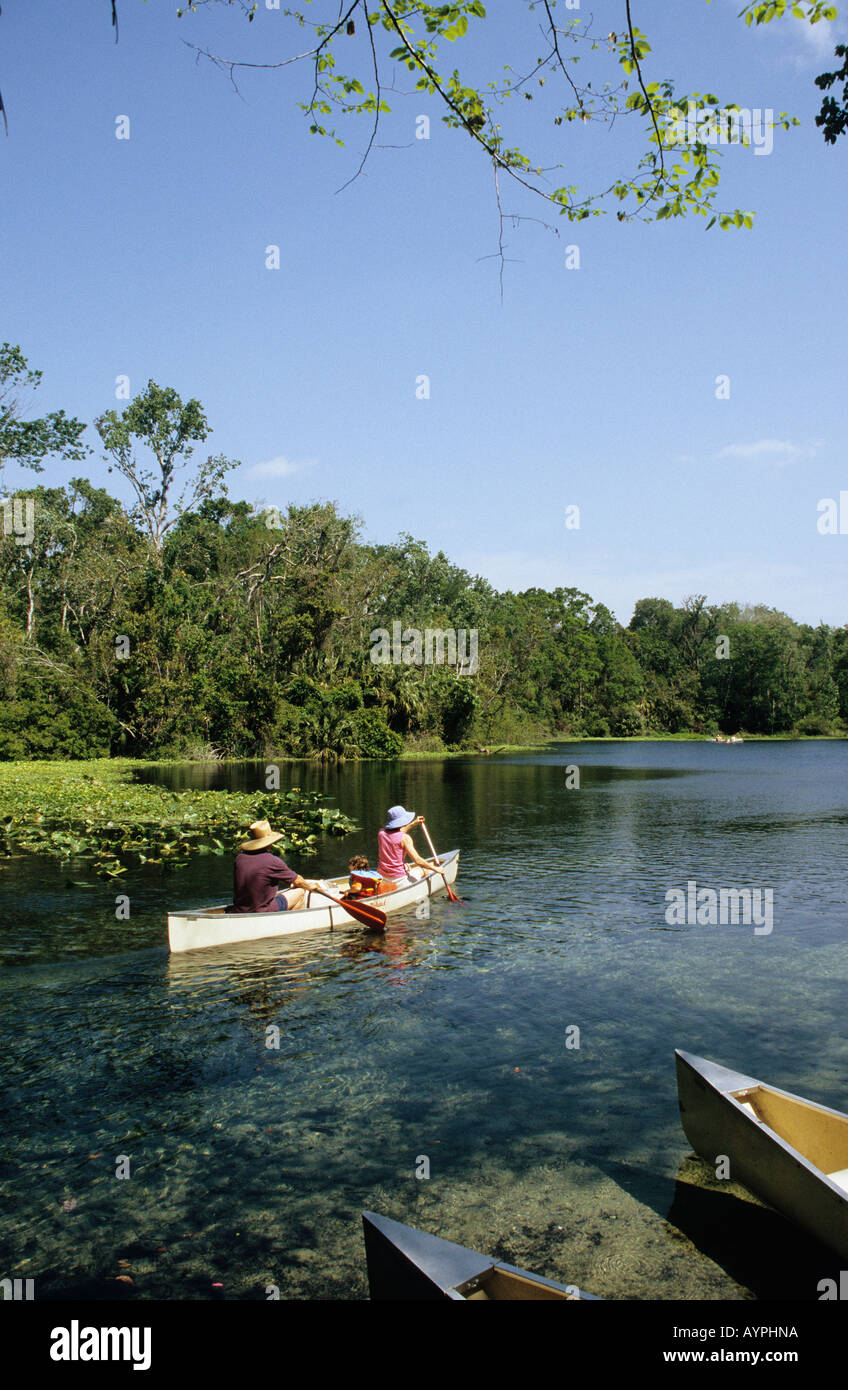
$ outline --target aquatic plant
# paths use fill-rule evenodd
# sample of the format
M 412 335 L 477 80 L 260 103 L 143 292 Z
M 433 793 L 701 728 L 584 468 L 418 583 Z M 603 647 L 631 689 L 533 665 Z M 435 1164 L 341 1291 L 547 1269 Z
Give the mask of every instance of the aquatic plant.
M 320 795 L 294 787 L 286 791 L 253 793 L 204 790 L 173 791 L 164 786 L 132 780 L 136 771 L 152 765 L 123 758 L 76 763 L 26 762 L 0 763 L 0 854 L 46 854 L 66 860 L 86 860 L 100 876 L 118 877 L 132 865 L 165 863 L 179 868 L 196 855 L 231 855 L 253 821 L 266 817 L 284 835 L 278 849 L 302 856 L 316 853 L 321 834 L 343 835 L 355 828 L 354 822 L 337 809 L 322 804 Z

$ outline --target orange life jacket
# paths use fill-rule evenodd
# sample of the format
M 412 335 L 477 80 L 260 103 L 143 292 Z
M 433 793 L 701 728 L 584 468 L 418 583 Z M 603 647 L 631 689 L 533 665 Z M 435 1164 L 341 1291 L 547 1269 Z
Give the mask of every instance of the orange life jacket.
M 351 893 L 360 896 L 371 896 L 377 894 L 380 884 L 381 877 L 378 871 L 372 870 L 351 871 L 349 881 Z

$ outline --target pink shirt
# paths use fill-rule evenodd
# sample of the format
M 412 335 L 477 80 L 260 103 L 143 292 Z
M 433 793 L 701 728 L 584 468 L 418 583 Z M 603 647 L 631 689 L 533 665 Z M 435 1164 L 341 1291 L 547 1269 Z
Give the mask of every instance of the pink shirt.
M 404 862 L 404 848 L 402 842 L 405 831 L 405 827 L 396 831 L 388 832 L 382 828 L 378 833 L 379 856 L 378 865 L 379 871 L 384 878 L 395 880 L 406 878 L 406 870 Z

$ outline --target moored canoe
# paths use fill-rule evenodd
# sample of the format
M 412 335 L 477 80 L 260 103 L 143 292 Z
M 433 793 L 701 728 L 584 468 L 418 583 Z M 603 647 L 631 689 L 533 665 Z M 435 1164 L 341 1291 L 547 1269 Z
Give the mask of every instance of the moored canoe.
M 722 1154 L 728 1158 L 730 1179 L 743 1185 L 840 1254 L 848 1259 L 848 1115 L 763 1083 L 757 1079 L 684 1052 L 676 1051 L 678 1093 L 683 1130 L 694 1150 L 713 1165 Z
M 573 1285 L 563 1285 L 373 1213 L 362 1212 L 370 1295 L 374 1301 L 501 1301 L 598 1300 Z
M 168 914 L 169 945 L 172 954 L 338 927 L 358 925 L 346 911 L 317 894 L 309 893 L 306 906 L 295 911 L 254 914 L 244 913 L 228 913 L 224 906 Z M 456 880 L 460 852 L 455 850 L 438 856 L 444 872 L 429 874 L 414 883 L 402 886 L 388 894 L 362 899 L 364 905 L 375 906 L 388 914 L 416 907 L 430 897 L 446 891 L 445 880 L 451 884 Z M 328 886 L 337 896 L 347 887 L 348 877 L 328 880 Z

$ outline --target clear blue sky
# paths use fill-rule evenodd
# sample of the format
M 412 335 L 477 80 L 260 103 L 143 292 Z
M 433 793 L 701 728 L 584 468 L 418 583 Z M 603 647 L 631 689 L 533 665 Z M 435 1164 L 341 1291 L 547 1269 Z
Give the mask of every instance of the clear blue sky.
M 739 147 L 726 151 L 723 206 L 757 209 L 753 232 L 705 232 L 703 220 L 638 226 L 603 217 L 575 226 L 505 189 L 504 207 L 557 222 L 558 237 L 531 222 L 509 230 L 503 301 L 498 286 L 498 222 L 490 169 L 467 136 L 443 127 L 435 101 L 398 94 L 362 178 L 337 193 L 359 164 L 368 128 L 348 124 L 345 149 L 311 135 L 296 103 L 310 92 L 305 69 L 245 73 L 237 96 L 224 73 L 196 60 L 185 39 L 252 61 L 277 61 L 308 43 L 262 1 L 254 23 L 219 5 L 178 20 L 174 0 L 119 0 L 120 42 L 114 45 L 107 0 L 5 0 L 0 18 L 0 84 L 9 114 L 9 137 L 0 136 L 3 178 L 1 338 L 18 344 L 44 375 L 37 412 L 62 407 L 88 421 L 115 405 L 115 377 L 128 373 L 134 395 L 152 378 L 202 402 L 214 431 L 208 445 L 243 461 L 230 493 L 277 506 L 328 498 L 366 518 L 365 537 L 384 542 L 407 530 L 501 588 L 566 585 L 586 590 L 627 624 L 636 598 L 705 593 L 711 601 L 765 602 L 807 622 L 848 622 L 848 536 L 819 536 L 817 502 L 847 489 L 845 299 L 848 138 L 829 148 L 812 120 L 822 100 L 813 76 L 830 67 L 843 22 L 809 31 L 792 19 L 752 32 L 736 19 L 740 0 L 635 0 L 634 19 L 654 45 L 645 75 L 802 118 L 765 157 Z M 630 166 L 628 128 L 545 126 L 543 149 L 589 189 Z M 484 73 L 541 53 L 524 0 L 490 5 L 493 18 L 471 52 L 472 70 Z M 623 0 L 594 8 L 598 33 L 622 26 Z M 531 135 L 536 107 L 516 103 L 518 137 Z M 85 471 L 116 492 L 97 451 Z M 417 114 L 431 114 L 431 139 L 414 139 Z M 281 269 L 265 269 L 266 245 L 280 245 Z M 580 506 L 581 530 L 565 529 L 567 505 Z M 580 269 L 565 269 L 565 246 L 580 246 Z M 115 139 L 116 116 L 130 116 L 130 140 Z M 415 399 L 418 374 L 430 376 L 431 399 Z M 730 400 L 715 399 L 717 375 L 730 376 Z M 64 482 L 80 468 L 62 466 L 40 480 Z

